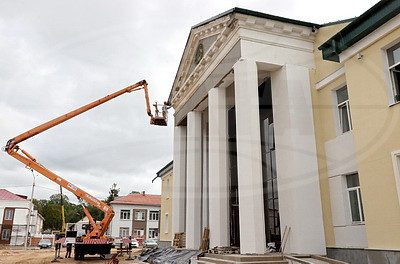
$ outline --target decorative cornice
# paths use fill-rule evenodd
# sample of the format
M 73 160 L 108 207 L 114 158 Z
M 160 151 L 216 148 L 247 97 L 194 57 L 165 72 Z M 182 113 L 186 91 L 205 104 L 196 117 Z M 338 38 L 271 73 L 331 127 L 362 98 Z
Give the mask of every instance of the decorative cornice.
M 269 34 L 276 35 L 308 42 L 312 43 L 315 39 L 317 28 L 280 21 L 238 13 L 232 13 L 212 21 L 208 23 L 192 29 L 182 59 L 171 93 L 171 104 L 177 111 L 181 106 L 183 101 L 194 93 L 201 84 L 199 81 L 204 74 L 215 60 L 218 54 L 227 43 L 235 34 L 238 39 L 242 39 L 237 33 L 239 29 L 246 29 L 260 32 L 260 34 Z M 217 39 L 205 53 L 203 57 L 190 74 L 188 73 L 198 44 L 201 40 L 217 34 Z M 291 46 L 286 48 L 295 49 L 302 49 L 299 47 Z M 274 43 L 268 43 L 268 45 L 275 45 Z M 276 45 L 283 45 L 280 43 L 276 43 Z

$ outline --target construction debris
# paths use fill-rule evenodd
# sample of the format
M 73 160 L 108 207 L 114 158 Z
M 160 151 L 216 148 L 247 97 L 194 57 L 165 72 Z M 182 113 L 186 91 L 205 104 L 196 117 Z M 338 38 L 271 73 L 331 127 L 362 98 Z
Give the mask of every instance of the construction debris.
M 177 249 L 170 247 L 166 248 L 160 248 L 148 251 L 141 254 L 137 259 L 140 262 L 146 262 L 154 264 L 190 264 L 191 258 L 197 258 L 205 255 L 203 251 L 181 249 Z
M 200 251 L 204 251 L 208 250 L 209 246 L 209 235 L 210 229 L 207 227 L 205 227 L 203 233 L 203 235 L 201 245 L 199 249 Z
M 218 247 L 218 246 L 209 250 L 210 253 L 215 254 L 240 254 L 240 248 L 238 247 Z
M 186 234 L 185 232 L 181 232 L 179 233 L 175 233 L 173 243 L 173 247 L 176 248 L 185 248 L 186 246 Z

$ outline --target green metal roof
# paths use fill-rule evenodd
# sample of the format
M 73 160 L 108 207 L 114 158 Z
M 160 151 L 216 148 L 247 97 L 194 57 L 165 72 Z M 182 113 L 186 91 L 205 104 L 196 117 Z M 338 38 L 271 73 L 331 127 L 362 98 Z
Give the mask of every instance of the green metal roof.
M 323 59 L 332 61 L 339 62 L 339 54 L 354 44 L 400 13 L 400 0 L 382 0 L 376 4 L 351 23 L 336 34 L 319 47 L 318 49 L 322 51 Z

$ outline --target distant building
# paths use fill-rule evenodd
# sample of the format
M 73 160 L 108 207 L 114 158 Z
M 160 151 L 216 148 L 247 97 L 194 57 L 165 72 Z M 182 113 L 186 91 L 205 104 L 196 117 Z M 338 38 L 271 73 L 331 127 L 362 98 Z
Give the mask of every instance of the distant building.
M 23 245 L 27 236 L 31 237 L 42 233 L 44 219 L 36 210 L 32 210 L 30 224 L 29 233 L 27 233 L 28 214 L 30 207 L 34 208 L 27 196 L 17 195 L 5 189 L 0 189 L 0 218 L 1 222 L 0 227 L 0 244 L 17 245 Z
M 172 225 L 172 191 L 173 185 L 172 187 L 173 179 L 173 161 L 172 161 L 157 172 L 157 177 L 153 181 L 157 178 L 161 178 L 162 184 L 161 205 L 160 228 L 160 235 L 159 246 L 171 246 L 173 240 Z
M 130 194 L 126 196 L 118 198 L 118 199 L 111 202 L 111 206 L 115 212 L 115 215 L 110 225 L 109 232 L 112 237 L 127 237 L 131 236 L 140 239 L 146 239 L 150 238 L 159 239 L 159 217 L 161 205 L 161 195 L 153 195 L 142 193 L 138 194 Z
M 89 220 L 86 215 L 82 219 L 75 223 L 66 223 L 66 231 L 77 231 L 77 236 L 85 236 L 87 232 L 88 229 L 89 231 L 90 224 Z M 101 221 L 96 221 L 96 223 L 99 223 Z

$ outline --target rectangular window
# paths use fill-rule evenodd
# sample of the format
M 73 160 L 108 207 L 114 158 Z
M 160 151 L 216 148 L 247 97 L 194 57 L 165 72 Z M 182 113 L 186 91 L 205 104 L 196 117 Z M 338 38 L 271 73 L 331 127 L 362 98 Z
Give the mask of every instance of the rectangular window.
M 135 214 L 135 220 L 140 221 L 144 221 L 145 219 L 145 212 L 141 211 L 136 211 Z
M 168 233 L 169 225 L 169 216 L 167 212 L 165 215 L 164 231 L 165 235 L 166 234 Z
M 347 190 L 349 198 L 350 207 L 351 215 L 352 222 L 355 223 L 364 222 L 364 217 L 362 201 L 361 196 L 361 192 L 359 182 L 359 178 L 357 173 L 353 173 L 355 174 L 347 175 L 346 178 L 347 186 Z
M 130 210 L 121 210 L 120 213 L 120 219 L 123 220 L 129 220 L 130 218 Z
M 157 211 L 150 211 L 149 216 L 149 220 L 152 221 L 158 221 L 159 219 L 159 212 Z
M 12 209 L 5 209 L 5 213 L 4 220 L 13 220 L 13 214 L 14 210 Z
M 399 43 L 392 47 L 387 50 L 387 54 L 388 58 L 390 75 L 392 86 L 394 98 L 395 103 L 400 101 L 400 43 Z
M 336 91 L 337 100 L 338 106 L 337 104 L 338 109 L 339 119 L 339 124 L 341 133 L 344 133 L 349 131 L 352 130 L 349 101 L 348 96 L 347 86 L 344 86 Z
M 144 229 L 134 229 L 134 235 L 135 237 L 139 237 L 144 236 Z
M 158 237 L 158 228 L 149 228 L 149 238 L 157 239 Z
M 11 230 L 9 229 L 3 229 L 1 235 L 1 240 L 3 240 L 8 241 L 10 238 Z
M 120 227 L 119 233 L 119 237 L 124 238 L 129 237 L 129 227 Z

